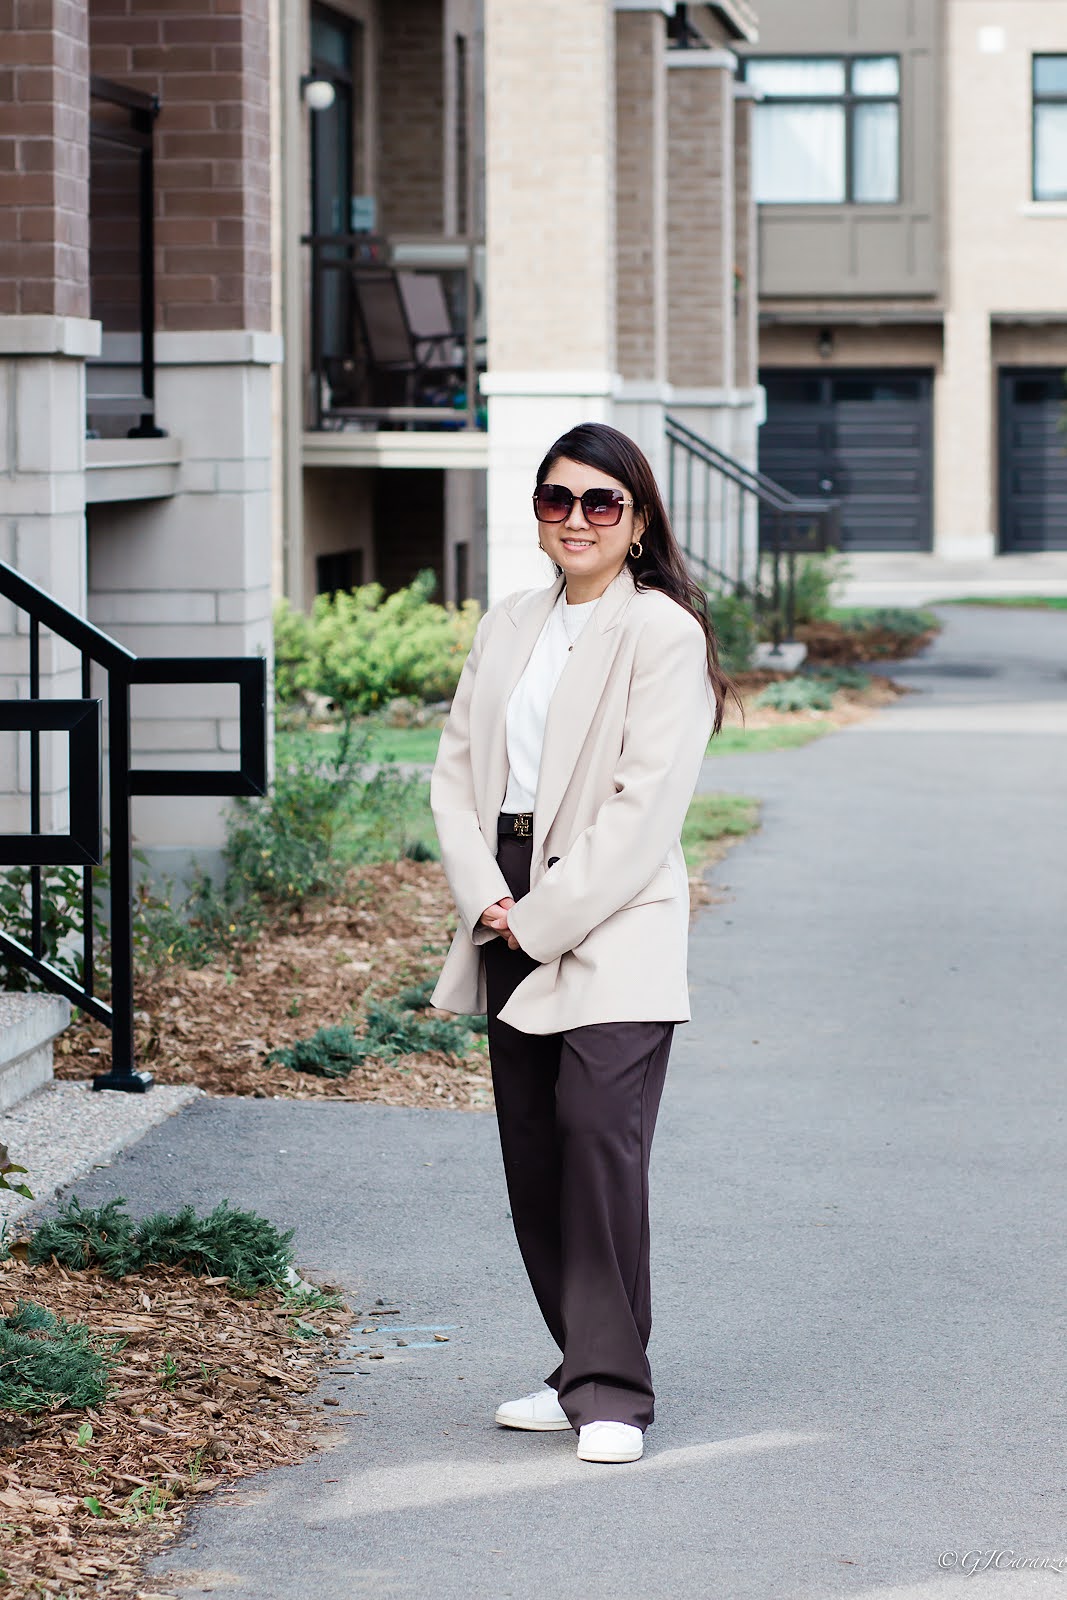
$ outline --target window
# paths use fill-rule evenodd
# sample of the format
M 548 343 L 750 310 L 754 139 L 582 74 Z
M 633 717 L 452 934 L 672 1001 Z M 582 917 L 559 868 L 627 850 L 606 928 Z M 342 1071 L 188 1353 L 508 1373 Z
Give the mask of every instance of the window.
M 764 94 L 755 109 L 755 194 L 759 203 L 798 204 L 893 203 L 899 200 L 900 73 L 898 57 L 749 58 L 745 65 L 745 80 Z
M 1038 200 L 1067 200 L 1067 55 L 1035 55 L 1033 59 L 1033 199 Z

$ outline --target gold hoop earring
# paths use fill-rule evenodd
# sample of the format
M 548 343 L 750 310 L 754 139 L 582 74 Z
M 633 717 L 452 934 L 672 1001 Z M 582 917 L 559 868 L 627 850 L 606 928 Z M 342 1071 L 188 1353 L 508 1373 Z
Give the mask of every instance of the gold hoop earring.
M 643 552 L 643 546 L 639 539 L 636 543 L 636 551 L 634 547 L 635 541 L 631 541 L 629 548 L 629 553 L 632 559 L 639 559 Z

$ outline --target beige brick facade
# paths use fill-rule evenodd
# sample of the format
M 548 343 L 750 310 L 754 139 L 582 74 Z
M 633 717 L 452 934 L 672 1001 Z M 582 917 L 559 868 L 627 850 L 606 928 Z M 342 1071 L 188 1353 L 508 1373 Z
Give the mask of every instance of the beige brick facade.
M 512 0 L 486 0 L 486 37 L 488 297 L 491 306 L 489 366 L 497 371 L 615 371 L 614 66 L 614 15 L 604 0 L 541 0 L 537 5 L 515 5 Z

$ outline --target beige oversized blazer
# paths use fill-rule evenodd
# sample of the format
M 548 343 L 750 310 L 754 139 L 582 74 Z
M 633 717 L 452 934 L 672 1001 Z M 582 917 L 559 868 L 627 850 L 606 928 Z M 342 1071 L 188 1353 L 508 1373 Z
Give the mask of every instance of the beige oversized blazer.
M 600 1021 L 691 1019 L 687 974 L 689 887 L 680 834 L 710 737 L 715 710 L 703 629 L 693 616 L 662 591 L 638 591 L 627 565 L 609 585 L 569 654 L 548 709 L 534 808 L 530 889 L 512 908 L 508 921 L 521 947 L 540 964 L 520 982 L 498 1015 L 527 1034 L 546 1034 Z M 444 870 L 461 918 L 430 1001 L 454 1013 L 485 1014 L 487 1001 L 479 944 L 502 936 L 477 920 L 489 905 L 511 893 L 496 860 L 497 825 L 509 774 L 505 721 L 506 702 L 566 581 L 561 575 L 545 588 L 517 591 L 489 608 L 481 618 L 442 734 L 429 790 Z

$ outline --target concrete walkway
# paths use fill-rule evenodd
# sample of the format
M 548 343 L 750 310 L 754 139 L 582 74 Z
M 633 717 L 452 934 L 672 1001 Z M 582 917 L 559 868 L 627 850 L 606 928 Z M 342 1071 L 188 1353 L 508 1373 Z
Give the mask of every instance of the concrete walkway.
M 950 560 L 929 554 L 865 552 L 848 554 L 849 577 L 840 589 L 839 602 L 844 605 L 887 606 L 920 606 L 943 599 L 1001 596 L 1067 596 L 1067 550 L 998 556 L 987 560 Z
M 494 1404 L 534 1387 L 554 1360 L 512 1241 L 493 1118 L 459 1113 L 254 1101 L 196 1101 L 76 1189 L 84 1201 L 125 1193 L 135 1208 L 230 1198 L 298 1227 L 299 1265 L 339 1278 L 371 1320 L 379 1299 L 402 1315 L 356 1324 L 416 1330 L 355 1337 L 387 1354 L 323 1388 L 355 1411 L 334 1451 L 259 1477 L 197 1509 L 187 1536 L 153 1564 L 153 1587 L 251 1600 L 391 1596 L 423 1600 L 691 1600 L 931 1600 L 1053 1594 L 1057 1576 L 1017 1565 L 1054 1562 L 1067 1583 L 1063 1426 L 1064 1148 L 1064 913 L 1067 906 L 1067 615 L 949 610 L 942 641 L 901 673 L 922 690 L 875 719 L 796 752 L 709 761 L 701 786 L 761 795 L 765 826 L 716 872 L 726 900 L 697 919 L 690 944 L 694 1023 L 679 1028 L 653 1154 L 652 1198 L 657 1414 L 642 1463 L 614 1468 L 577 1463 L 572 1434 L 522 1435 L 493 1427 Z

